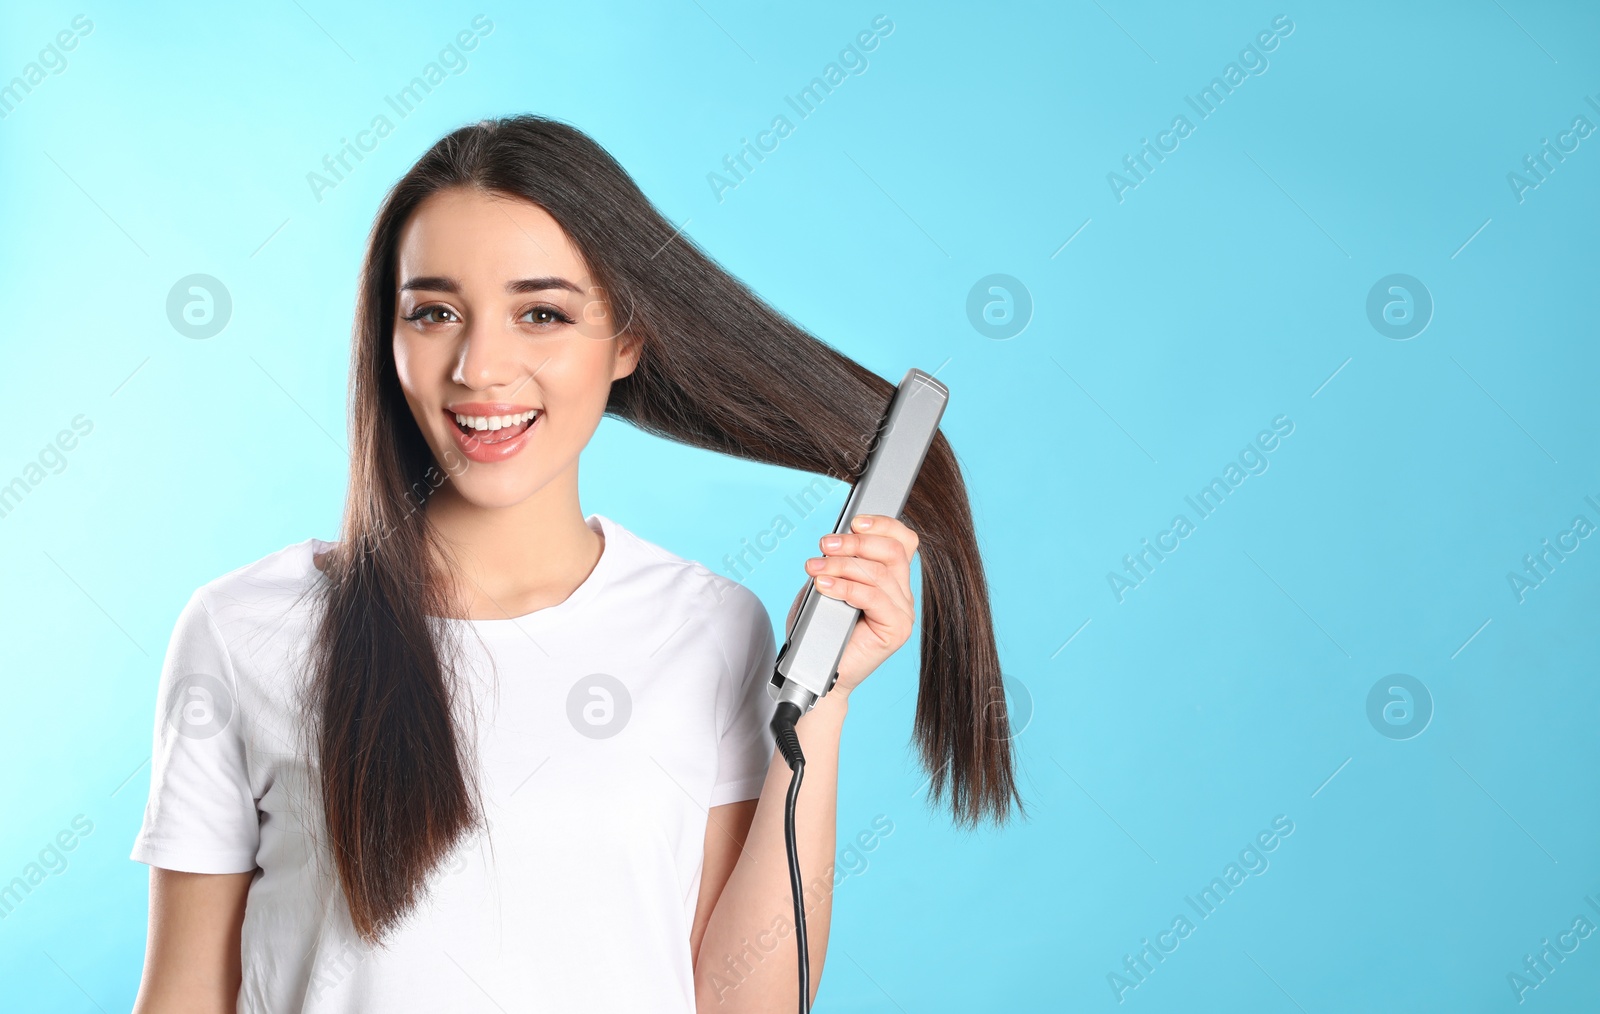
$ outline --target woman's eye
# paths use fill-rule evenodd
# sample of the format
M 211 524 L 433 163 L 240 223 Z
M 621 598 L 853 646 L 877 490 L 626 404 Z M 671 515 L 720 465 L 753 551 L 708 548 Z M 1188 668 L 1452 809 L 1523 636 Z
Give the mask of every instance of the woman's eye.
M 447 323 L 447 321 L 438 320 L 431 316 L 436 313 L 442 313 L 454 316 L 453 311 L 443 305 L 435 304 L 419 308 L 402 319 L 413 321 L 423 320 L 428 323 Z
M 523 314 L 524 318 L 532 316 L 532 323 L 548 327 L 560 324 L 572 324 L 575 320 L 558 308 L 547 304 L 541 304 L 530 308 Z

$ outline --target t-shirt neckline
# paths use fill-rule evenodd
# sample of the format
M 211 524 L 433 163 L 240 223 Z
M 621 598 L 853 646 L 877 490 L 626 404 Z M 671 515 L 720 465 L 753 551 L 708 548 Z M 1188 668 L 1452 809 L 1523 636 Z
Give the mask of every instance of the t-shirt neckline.
M 468 619 L 453 617 L 435 618 L 452 627 L 473 630 L 484 634 L 519 632 L 546 627 L 566 618 L 595 596 L 609 580 L 618 563 L 623 533 L 616 522 L 601 514 L 593 513 L 585 517 L 586 526 L 604 538 L 601 554 L 591 572 L 569 596 L 561 602 L 515 617 L 484 619 Z M 319 575 L 314 560 L 315 555 L 335 543 L 312 538 L 306 564 Z

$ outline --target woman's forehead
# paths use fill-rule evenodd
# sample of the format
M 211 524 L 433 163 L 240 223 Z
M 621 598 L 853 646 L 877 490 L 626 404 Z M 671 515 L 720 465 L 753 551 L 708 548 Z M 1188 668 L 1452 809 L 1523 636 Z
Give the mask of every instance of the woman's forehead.
M 568 278 L 579 284 L 586 284 L 588 272 L 583 257 L 559 223 L 542 207 L 526 199 L 469 188 L 453 188 L 432 194 L 417 206 L 400 234 L 397 251 L 397 269 L 401 278 L 420 276 L 470 277 L 473 282 L 493 281 L 496 285 L 526 278 L 552 276 Z

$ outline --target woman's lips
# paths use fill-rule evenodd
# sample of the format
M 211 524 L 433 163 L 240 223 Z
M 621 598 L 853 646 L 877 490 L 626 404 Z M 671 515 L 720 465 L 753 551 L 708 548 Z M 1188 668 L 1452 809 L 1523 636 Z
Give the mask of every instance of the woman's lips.
M 465 432 L 456 424 L 455 413 L 444 409 L 449 429 L 463 455 L 473 462 L 488 463 L 502 461 L 519 452 L 526 444 L 530 435 L 544 417 L 542 411 L 531 421 L 493 431 L 486 430 Z

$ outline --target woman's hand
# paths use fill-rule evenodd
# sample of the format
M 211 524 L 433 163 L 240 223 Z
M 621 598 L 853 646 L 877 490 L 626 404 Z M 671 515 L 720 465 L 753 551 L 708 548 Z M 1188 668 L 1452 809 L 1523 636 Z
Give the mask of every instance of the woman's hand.
M 908 640 L 917 615 L 910 585 L 910 562 L 919 545 L 918 535 L 896 518 L 880 515 L 860 514 L 852 518 L 851 533 L 823 536 L 819 543 L 824 556 L 807 560 L 806 567 L 820 594 L 844 601 L 862 611 L 838 665 L 839 679 L 832 692 L 847 694 Z M 786 629 L 791 631 L 806 589 L 802 587 L 789 613 Z

